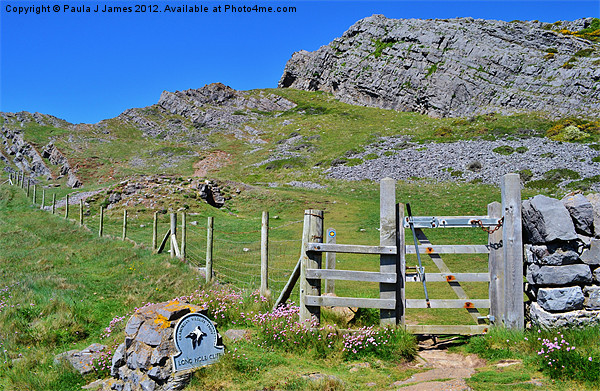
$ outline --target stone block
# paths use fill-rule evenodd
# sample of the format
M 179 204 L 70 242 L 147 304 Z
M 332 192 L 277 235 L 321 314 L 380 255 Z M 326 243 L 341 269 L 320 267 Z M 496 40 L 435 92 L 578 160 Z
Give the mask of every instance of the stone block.
M 600 284 L 600 268 L 598 268 L 594 270 L 593 274 L 594 282 Z
M 526 262 L 532 264 L 557 266 L 573 264 L 579 261 L 579 254 L 570 247 L 567 243 L 561 243 L 562 246 L 552 245 L 525 245 Z
M 582 284 L 586 284 L 592 282 L 592 276 L 590 268 L 588 265 L 579 264 L 563 266 L 539 266 L 535 264 L 532 264 L 527 267 L 526 275 L 527 281 L 531 284 L 543 286 L 558 286 Z
M 137 337 L 138 341 L 144 342 L 148 345 L 153 346 L 158 346 L 162 340 L 162 336 L 160 332 L 154 327 L 150 324 L 145 323 L 139 329 Z
M 575 311 L 552 313 L 543 309 L 537 302 L 531 303 L 529 314 L 533 325 L 539 327 L 546 329 L 569 327 L 578 327 L 600 325 L 600 311 L 575 310 Z
M 592 205 L 593 211 L 593 220 L 594 234 L 596 237 L 600 237 L 600 194 L 594 193 L 586 196 Z
M 118 368 L 122 366 L 126 363 L 126 359 L 125 355 L 126 351 L 126 345 L 125 343 L 121 343 L 117 348 L 114 353 L 112 359 L 111 364 L 112 362 L 111 369 L 111 376 L 116 377 L 118 376 Z
M 593 214 L 593 207 L 590 201 L 582 194 L 575 194 L 564 197 L 562 201 L 570 214 L 574 224 L 576 232 L 586 235 L 593 235 L 593 230 L 594 217 Z
M 589 248 L 583 251 L 581 255 L 581 259 L 585 264 L 592 265 L 597 266 L 595 265 L 600 265 L 600 239 L 592 239 Z
M 564 241 L 568 241 L 577 239 L 574 225 L 570 215 L 563 203 L 556 199 L 541 195 L 536 196 L 523 202 L 522 206 L 523 226 L 527 239 L 527 243 L 538 244 L 543 244 L 558 240 Z
M 140 315 L 136 314 L 131 317 L 127 324 L 125 328 L 125 335 L 129 337 L 133 337 L 138 331 L 144 320 L 142 319 Z
M 582 290 L 578 285 L 574 287 L 546 288 L 540 288 L 537 294 L 538 304 L 544 309 L 549 312 L 579 310 L 583 308 L 584 300 L 584 296 Z
M 584 288 L 583 293 L 586 295 L 584 304 L 585 308 L 589 310 L 600 310 L 600 286 L 588 286 Z

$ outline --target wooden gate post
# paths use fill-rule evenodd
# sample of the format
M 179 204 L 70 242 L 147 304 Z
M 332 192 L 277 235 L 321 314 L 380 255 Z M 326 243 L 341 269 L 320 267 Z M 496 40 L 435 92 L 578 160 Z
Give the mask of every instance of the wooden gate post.
M 322 252 L 306 252 L 307 243 L 323 243 L 323 210 L 305 210 L 301 253 L 300 262 L 301 266 L 300 275 L 300 322 L 310 322 L 313 315 L 319 323 L 320 321 L 320 306 L 307 306 L 305 295 L 316 296 L 320 296 L 321 290 L 321 279 L 308 279 L 306 276 L 306 269 L 321 269 Z
M 262 211 L 261 236 L 261 274 L 260 295 L 267 298 L 270 294 L 268 287 L 268 241 L 269 219 L 269 215 L 268 211 Z
M 327 252 L 326 255 L 325 268 L 328 270 L 336 270 L 336 252 Z M 336 244 L 336 231 L 330 227 L 326 232 L 326 243 L 331 244 Z M 334 294 L 335 292 L 335 280 L 331 279 L 327 279 L 325 282 L 325 290 L 324 288 L 325 293 L 329 293 Z
M 396 204 L 396 273 L 397 278 L 396 285 L 396 318 L 398 324 L 405 328 L 406 297 L 405 292 L 406 253 L 404 225 L 404 204 Z
M 177 214 L 175 213 L 171 213 L 170 216 L 170 246 L 171 250 L 170 257 L 173 258 L 176 256 L 179 258 L 180 254 L 177 241 Z
M 396 223 L 395 180 L 391 178 L 383 178 L 380 183 L 380 246 L 397 246 Z M 397 255 L 380 255 L 380 273 L 397 273 Z M 395 326 L 398 322 L 398 315 L 395 310 L 380 309 L 380 326 Z M 396 283 L 380 283 L 380 299 L 396 299 Z M 396 277 L 401 279 L 401 276 Z
M 488 235 L 489 256 L 488 261 L 488 268 L 490 275 L 489 293 L 490 305 L 490 315 L 494 317 L 494 323 L 497 325 L 502 325 L 504 321 L 504 260 L 502 244 L 503 231 L 502 227 Z M 489 203 L 487 209 L 489 218 L 502 218 L 502 205 L 497 202 Z
M 504 278 L 504 303 L 504 324 L 507 329 L 524 329 L 523 276 L 523 253 L 522 230 L 520 175 L 512 173 L 504 175 L 501 184 L 502 206 L 504 216 L 503 227 L 503 252 L 505 265 Z

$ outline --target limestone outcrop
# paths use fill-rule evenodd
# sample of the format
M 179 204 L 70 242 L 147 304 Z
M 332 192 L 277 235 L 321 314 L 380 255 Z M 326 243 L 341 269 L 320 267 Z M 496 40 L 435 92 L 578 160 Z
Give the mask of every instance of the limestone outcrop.
M 467 18 L 426 20 L 416 19 L 389 19 L 381 15 L 374 15 L 354 23 L 341 37 L 313 52 L 301 51 L 294 53 L 288 62 L 279 83 L 279 87 L 313 91 L 318 90 L 330 92 L 340 100 L 348 103 L 406 111 L 414 111 L 437 117 L 469 116 L 493 112 L 507 114 L 517 112 L 545 112 L 554 117 L 576 115 L 600 117 L 600 50 L 597 44 L 564 32 L 578 31 L 591 26 L 592 18 L 552 24 L 537 22 L 508 22 Z

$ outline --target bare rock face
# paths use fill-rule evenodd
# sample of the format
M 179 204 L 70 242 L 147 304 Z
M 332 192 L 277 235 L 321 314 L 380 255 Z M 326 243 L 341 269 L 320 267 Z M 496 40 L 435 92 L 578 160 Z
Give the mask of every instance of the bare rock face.
M 600 56 L 600 52 L 590 41 L 552 31 L 567 26 L 575 31 L 585 28 L 592 22 L 591 18 L 564 23 L 563 27 L 539 22 L 508 22 L 467 18 L 435 20 L 403 19 L 389 19 L 381 15 L 374 15 L 354 23 L 341 37 L 313 52 L 301 51 L 294 53 L 288 62 L 279 83 L 279 87 L 313 91 L 318 90 L 330 92 L 339 99 L 348 103 L 422 113 L 437 117 L 466 116 L 494 112 L 506 114 L 527 111 L 542 111 L 554 116 L 580 115 L 600 117 L 600 73 L 594 63 Z
M 202 143 L 201 138 L 194 140 L 194 135 L 190 134 L 190 128 L 201 129 L 223 129 L 238 128 L 243 124 L 260 118 L 261 113 L 283 111 L 293 108 L 296 104 L 286 99 L 276 95 L 263 92 L 258 93 L 238 91 L 219 83 L 212 83 L 201 88 L 173 92 L 165 91 L 161 94 L 158 104 L 144 108 L 128 109 L 116 118 L 134 124 L 151 137 L 168 138 L 175 138 L 185 136 L 186 140 Z M 181 117 L 173 119 L 173 114 Z

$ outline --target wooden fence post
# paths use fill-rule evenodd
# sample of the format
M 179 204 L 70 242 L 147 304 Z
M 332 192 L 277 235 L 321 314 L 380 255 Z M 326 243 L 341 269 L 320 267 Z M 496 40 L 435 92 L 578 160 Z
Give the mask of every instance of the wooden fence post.
M 524 329 L 524 323 L 523 280 L 523 254 L 522 231 L 520 176 L 517 174 L 505 174 L 502 179 L 501 184 L 502 206 L 504 215 L 503 228 L 503 250 L 505 271 L 504 272 L 504 324 L 507 329 Z
M 307 243 L 323 243 L 323 210 L 305 210 L 302 244 L 300 262 L 301 262 L 300 287 L 300 322 L 310 322 L 313 315 L 319 323 L 320 321 L 320 306 L 311 306 L 307 305 L 305 296 L 320 296 L 321 290 L 321 279 L 308 279 L 306 276 L 306 269 L 321 269 L 322 252 L 306 252 Z
M 187 230 L 187 220 L 186 213 L 184 210 L 182 213 L 181 234 L 181 258 L 184 262 L 186 259 L 186 252 Z
M 380 183 L 380 246 L 397 246 L 396 223 L 395 180 L 390 178 L 383 178 Z M 397 255 L 380 255 L 380 273 L 397 273 Z M 392 310 L 380 309 L 380 326 L 395 326 L 399 320 L 395 309 Z M 396 283 L 380 283 L 380 299 L 396 299 Z
M 154 212 L 153 225 L 152 247 L 153 251 L 157 249 L 158 227 L 158 212 Z
M 57 194 L 53 193 L 52 202 L 52 214 L 55 214 L 56 208 L 56 195 Z
M 45 205 L 45 189 L 42 189 L 42 200 L 40 208 L 41 209 L 43 210 Z
M 490 275 L 489 293 L 490 303 L 490 315 L 494 317 L 494 323 L 497 325 L 502 325 L 504 320 L 504 314 L 503 310 L 504 304 L 504 261 L 502 243 L 503 229 L 501 228 L 488 235 L 488 245 L 490 250 L 488 262 L 488 268 Z M 488 203 L 487 213 L 490 218 L 502 218 L 502 206 L 499 202 Z
M 24 173 L 23 171 L 21 173 L 20 186 L 23 190 L 24 188 Z
M 65 219 L 68 219 L 69 215 L 69 194 L 66 195 L 65 208 Z
M 30 182 L 31 182 L 29 178 L 27 178 L 26 195 L 28 199 L 30 195 Z
M 269 219 L 269 215 L 268 211 L 262 211 L 261 236 L 261 274 L 260 295 L 267 298 L 270 294 L 268 287 L 268 241 Z
M 32 199 L 34 207 L 35 206 L 37 199 L 37 188 L 36 184 L 34 184 L 33 189 L 33 194 Z
M 122 238 L 123 242 L 126 238 L 127 230 L 127 210 L 123 210 L 123 217 L 122 234 Z
M 336 252 L 326 252 L 325 257 L 326 257 L 325 264 L 325 268 L 329 270 L 336 270 Z M 329 228 L 326 232 L 326 243 L 331 244 L 336 244 L 336 232 L 333 228 Z M 335 293 L 335 280 L 331 279 L 325 279 L 325 286 L 324 293 L 328 293 L 333 294 Z
M 175 213 L 171 213 L 170 216 L 170 230 L 171 234 L 170 247 L 171 248 L 170 257 L 173 258 L 176 256 L 180 257 L 179 256 L 179 251 L 178 247 L 176 234 L 177 232 L 177 214 Z
M 82 226 L 83 226 L 84 216 L 83 218 L 84 210 L 84 203 L 83 199 L 80 199 L 79 212 L 79 225 Z
M 207 239 L 206 262 L 206 283 L 211 282 L 213 277 L 213 233 L 214 217 L 210 216 L 207 221 Z
M 103 227 L 104 221 L 103 223 L 104 217 L 104 207 L 102 206 L 100 206 L 100 213 L 99 230 L 99 237 L 102 237 L 103 235 Z
M 404 204 L 397 203 L 396 206 L 396 252 L 396 274 L 397 278 L 396 283 L 396 320 L 404 329 L 405 325 L 406 301 L 405 292 L 406 255 L 406 251 L 404 229 Z

